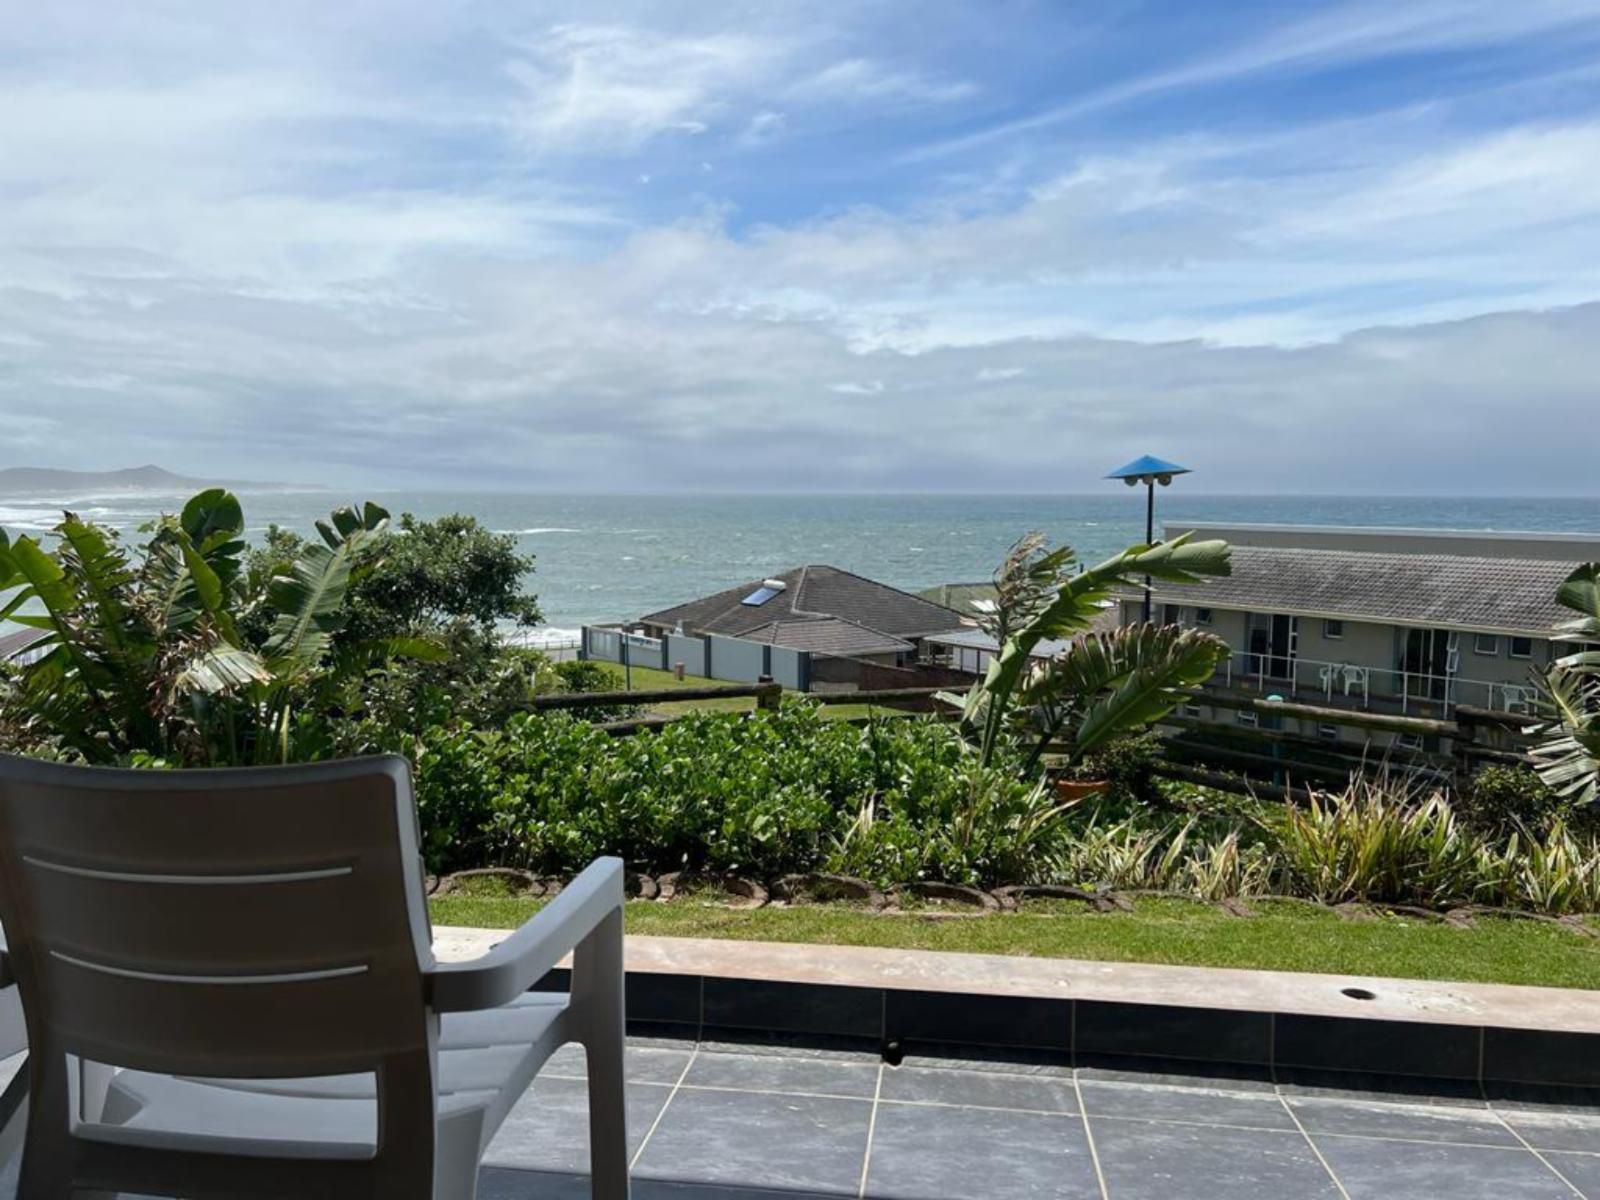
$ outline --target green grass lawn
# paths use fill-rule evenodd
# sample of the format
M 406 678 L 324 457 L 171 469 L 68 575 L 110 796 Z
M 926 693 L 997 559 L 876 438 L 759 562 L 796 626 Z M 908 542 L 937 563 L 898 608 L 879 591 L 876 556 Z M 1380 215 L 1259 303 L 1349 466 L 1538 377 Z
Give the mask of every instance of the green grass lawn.
M 748 712 L 754 710 L 754 698 L 723 698 L 719 699 L 662 702 L 651 705 L 649 711 L 660 715 L 675 716 L 694 711 L 727 712 Z M 633 690 L 661 690 L 716 686 L 725 682 L 688 676 L 680 682 L 671 671 L 635 666 L 631 668 Z M 836 704 L 823 707 L 823 714 L 830 719 L 847 719 L 864 717 L 871 714 L 887 716 L 905 716 L 905 711 L 864 704 Z M 615 677 L 617 690 L 623 690 L 624 676 L 622 667 L 608 664 L 607 668 Z
M 671 903 L 631 902 L 626 910 L 627 931 L 637 934 L 726 938 L 796 943 L 897 947 L 966 952 L 1592 988 L 1600 988 L 1600 940 L 1542 922 L 1482 917 L 1472 929 L 1392 916 L 1357 922 L 1287 902 L 1261 902 L 1252 918 L 1232 917 L 1209 905 L 1169 899 L 1140 899 L 1135 913 L 1097 913 L 1070 902 L 1032 904 L 1019 913 L 973 917 L 885 916 L 839 907 L 764 908 L 746 912 L 681 898 Z M 431 902 L 436 924 L 514 928 L 540 907 L 540 901 L 487 898 L 442 898 Z

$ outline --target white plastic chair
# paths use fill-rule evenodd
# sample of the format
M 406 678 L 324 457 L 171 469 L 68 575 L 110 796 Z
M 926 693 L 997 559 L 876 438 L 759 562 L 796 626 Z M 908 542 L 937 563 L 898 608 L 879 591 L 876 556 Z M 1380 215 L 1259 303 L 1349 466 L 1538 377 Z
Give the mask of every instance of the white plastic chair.
M 1365 697 L 1367 688 L 1369 675 L 1367 668 L 1347 663 L 1342 669 L 1343 679 L 1344 695 L 1349 696 L 1353 688 L 1359 689 Z
M 1533 686 L 1513 684 L 1502 684 L 1505 712 L 1527 714 L 1531 713 L 1538 694 Z
M 625 1200 L 628 1189 L 623 1073 L 622 867 L 614 858 L 595 863 L 530 921 L 477 961 L 440 964 L 433 959 L 408 764 L 394 756 L 315 765 L 226 771 L 134 771 L 73 767 L 0 756 L 0 916 L 11 942 L 4 966 L 18 982 L 30 1050 L 28 1122 L 17 1197 L 36 1200 L 126 1192 L 198 1198 L 270 1197 L 472 1200 L 482 1151 L 549 1055 L 569 1040 L 584 1044 L 589 1062 L 593 1193 L 597 1200 Z M 527 992 L 570 951 L 574 952 L 571 994 Z

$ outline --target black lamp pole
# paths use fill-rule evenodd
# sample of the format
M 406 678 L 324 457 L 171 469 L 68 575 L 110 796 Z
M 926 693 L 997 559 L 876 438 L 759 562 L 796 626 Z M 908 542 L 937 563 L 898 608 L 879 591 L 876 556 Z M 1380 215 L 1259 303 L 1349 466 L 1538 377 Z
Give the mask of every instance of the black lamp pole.
M 1190 473 L 1188 468 L 1147 455 L 1131 462 L 1110 473 L 1107 478 L 1121 480 L 1131 487 L 1143 482 L 1147 489 L 1145 545 L 1154 545 L 1154 493 L 1157 485 L 1169 486 L 1175 476 Z M 1153 592 L 1151 576 L 1145 575 L 1142 605 L 1142 621 L 1150 623 L 1153 615 Z
M 1151 477 L 1147 479 L 1147 499 L 1146 546 L 1153 544 L 1153 521 L 1155 478 Z M 1152 579 L 1147 574 L 1144 579 L 1144 591 L 1142 609 L 1142 621 L 1148 625 L 1152 619 Z

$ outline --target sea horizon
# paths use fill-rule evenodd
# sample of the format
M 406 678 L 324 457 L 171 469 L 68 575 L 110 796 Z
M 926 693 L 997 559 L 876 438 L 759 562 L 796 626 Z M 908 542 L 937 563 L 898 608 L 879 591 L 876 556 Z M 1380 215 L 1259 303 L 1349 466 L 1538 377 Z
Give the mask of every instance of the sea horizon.
M 1015 538 L 1036 529 L 1093 562 L 1143 538 L 1143 491 L 1107 484 L 1101 491 L 1046 493 L 811 492 L 577 493 L 389 488 L 239 488 L 250 538 L 257 539 L 273 524 L 310 534 L 314 520 L 338 504 L 372 499 L 394 513 L 430 518 L 465 511 L 538 558 L 527 586 L 540 597 L 550 641 L 571 637 L 582 624 L 627 619 L 806 563 L 828 563 L 908 590 L 987 579 Z M 1404 527 L 1522 532 L 1600 533 L 1600 497 L 1206 493 L 1181 487 L 1157 492 L 1157 521 Z M 186 492 L 126 491 L 63 495 L 0 495 L 0 528 L 37 537 L 55 524 L 64 506 L 131 536 L 154 516 L 177 509 Z

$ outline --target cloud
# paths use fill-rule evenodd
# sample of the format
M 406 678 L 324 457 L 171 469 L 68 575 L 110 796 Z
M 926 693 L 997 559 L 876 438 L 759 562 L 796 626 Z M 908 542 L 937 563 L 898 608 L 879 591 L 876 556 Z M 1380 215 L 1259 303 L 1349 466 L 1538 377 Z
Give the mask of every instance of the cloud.
M 1511 5 L 1498 0 L 1420 0 L 1398 5 L 1385 0 L 1355 0 L 1322 8 L 1315 15 L 1271 29 L 1253 39 L 1209 55 L 1193 56 L 1170 68 L 1130 77 L 1037 112 L 908 150 L 902 160 L 919 161 L 967 151 L 1004 139 L 1056 126 L 1140 100 L 1292 70 L 1310 72 L 1408 54 L 1441 53 L 1553 35 L 1580 36 L 1591 42 L 1600 36 L 1600 11 L 1585 0 L 1535 0 Z
M 977 84 L 964 80 L 943 81 L 929 78 L 913 71 L 893 68 L 866 58 L 852 58 L 833 63 L 792 86 L 788 94 L 796 100 L 814 102 L 837 102 L 886 101 L 910 104 L 943 104 L 972 97 L 979 91 Z
M 703 134 L 726 113 L 730 94 L 742 92 L 781 64 L 788 51 L 769 40 L 732 33 L 676 37 L 645 30 L 596 25 L 567 25 L 554 28 L 524 44 L 524 53 L 505 68 L 523 92 L 512 117 L 513 127 L 532 149 L 605 154 L 626 153 L 654 138 L 670 134 Z
M 1589 489 L 1582 437 L 1504 437 L 1506 426 L 1559 431 L 1585 419 L 1600 358 L 1600 113 L 1566 98 L 1462 119 L 1445 104 L 1408 94 L 1383 113 L 1107 128 L 1065 147 L 1000 152 L 958 173 L 894 163 L 895 150 L 996 101 L 1012 68 L 937 44 L 938 28 L 881 36 L 913 10 L 872 5 L 877 35 L 817 17 L 759 20 L 737 6 L 687 10 L 552 4 L 531 30 L 498 6 L 397 6 L 378 37 L 371 10 L 289 5 L 291 19 L 231 40 L 175 0 L 153 22 L 48 18 L 7 35 L 0 65 L 0 460 L 106 465 L 154 459 L 180 469 L 396 486 L 1062 489 L 1158 441 L 1204 470 L 1202 486 L 1231 490 Z M 1172 92 L 1205 77 L 1245 80 L 1292 62 L 1339 62 L 1516 30 L 1572 29 L 1573 9 L 1537 0 L 1496 14 L 1473 7 L 1452 32 L 1433 3 L 1398 13 L 1359 6 L 1199 56 Z M 1168 47 L 1128 82 L 1162 78 Z

